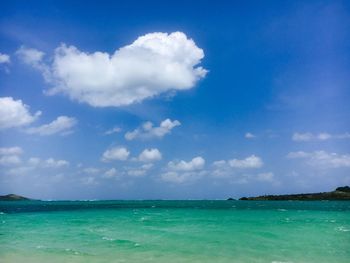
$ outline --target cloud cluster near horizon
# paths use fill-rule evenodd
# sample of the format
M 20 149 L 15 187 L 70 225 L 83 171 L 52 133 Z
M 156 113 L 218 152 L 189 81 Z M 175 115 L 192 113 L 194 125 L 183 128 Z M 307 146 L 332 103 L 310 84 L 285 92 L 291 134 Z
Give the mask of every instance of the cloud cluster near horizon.
M 99 51 L 89 53 L 81 51 L 76 47 L 63 44 L 56 49 L 51 63 L 47 64 L 44 60 L 44 53 L 38 50 L 22 47 L 17 53 L 24 63 L 28 64 L 41 71 L 45 79 L 53 87 L 45 92 L 49 95 L 61 93 L 76 101 L 87 103 L 93 107 L 124 106 L 143 101 L 166 92 L 190 89 L 194 87 L 197 81 L 205 77 L 207 70 L 198 65 L 204 57 L 204 52 L 190 39 L 182 32 L 174 32 L 169 34 L 165 33 L 151 33 L 138 37 L 132 44 L 119 48 L 112 54 Z
M 306 160 L 307 164 L 317 168 L 335 168 L 350 167 L 350 156 L 349 154 L 345 154 L 331 153 L 321 150 L 322 151 L 307 152 L 301 151 L 288 153 L 287 158 L 292 159 L 302 159 Z

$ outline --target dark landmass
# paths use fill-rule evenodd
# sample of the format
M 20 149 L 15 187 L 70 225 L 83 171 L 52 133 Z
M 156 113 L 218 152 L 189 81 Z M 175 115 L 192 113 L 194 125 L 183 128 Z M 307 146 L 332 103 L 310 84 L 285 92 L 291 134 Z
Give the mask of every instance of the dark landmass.
M 284 201 L 294 200 L 303 201 L 307 201 L 328 200 L 349 200 L 350 202 L 350 188 L 349 186 L 345 186 L 343 187 L 339 187 L 337 188 L 333 191 L 329 192 L 313 193 L 299 194 L 277 195 L 267 195 L 255 197 L 243 197 L 238 200 L 246 200 L 263 201 L 267 200 Z
M 6 195 L 0 196 L 0 201 L 20 201 L 31 200 L 31 199 L 18 195 L 13 194 L 10 194 Z

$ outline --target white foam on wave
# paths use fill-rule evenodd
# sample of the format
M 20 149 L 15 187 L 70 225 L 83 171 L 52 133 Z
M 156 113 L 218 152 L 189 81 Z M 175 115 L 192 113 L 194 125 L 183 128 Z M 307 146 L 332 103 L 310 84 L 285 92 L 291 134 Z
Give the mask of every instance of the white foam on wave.
M 140 222 L 147 221 L 149 220 L 149 217 L 145 216 L 147 217 L 142 217 L 138 220 L 142 221 Z
M 341 227 L 337 227 L 336 230 L 336 231 L 345 232 L 349 232 L 350 230 L 350 229 L 343 226 L 339 226 Z
M 65 251 L 68 252 L 73 252 L 74 255 L 79 255 L 80 253 L 79 252 L 69 248 L 66 248 Z
M 112 241 L 116 240 L 115 239 L 107 237 L 102 237 L 103 240 Z

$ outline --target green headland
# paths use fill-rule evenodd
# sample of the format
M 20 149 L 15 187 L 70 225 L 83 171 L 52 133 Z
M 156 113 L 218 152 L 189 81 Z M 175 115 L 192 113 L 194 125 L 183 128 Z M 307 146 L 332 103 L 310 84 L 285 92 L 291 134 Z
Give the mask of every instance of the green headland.
M 266 195 L 254 197 L 243 197 L 238 200 L 245 200 L 262 201 L 266 200 L 283 201 L 283 200 L 287 201 L 291 200 L 306 201 L 310 201 L 331 200 L 349 200 L 350 202 L 350 188 L 349 186 L 345 186 L 343 187 L 339 187 L 337 188 L 333 191 L 328 192 L 312 193 L 297 194 L 277 195 Z

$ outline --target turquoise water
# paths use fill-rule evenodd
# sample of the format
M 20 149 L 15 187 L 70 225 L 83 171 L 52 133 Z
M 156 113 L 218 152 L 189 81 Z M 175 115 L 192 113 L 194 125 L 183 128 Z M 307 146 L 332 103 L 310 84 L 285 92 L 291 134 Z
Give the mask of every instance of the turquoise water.
M 264 202 L 244 201 L 139 201 L 35 202 L 0 202 L 0 262 L 20 263 L 25 262 L 158 262 L 297 262 L 333 263 L 350 262 L 350 202 L 280 202 L 268 201 Z

